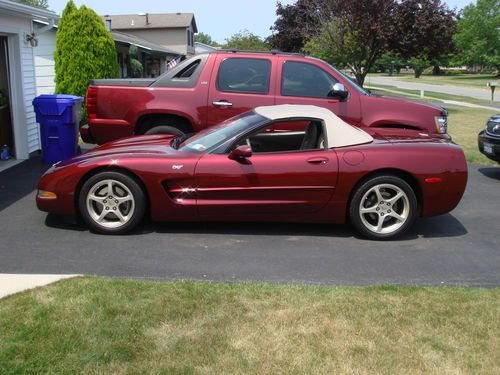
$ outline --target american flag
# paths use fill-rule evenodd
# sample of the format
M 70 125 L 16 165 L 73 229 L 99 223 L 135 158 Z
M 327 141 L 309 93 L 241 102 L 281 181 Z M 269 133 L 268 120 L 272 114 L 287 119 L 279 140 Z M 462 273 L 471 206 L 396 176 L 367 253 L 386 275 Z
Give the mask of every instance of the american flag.
M 167 66 L 167 70 L 171 70 L 173 68 L 180 62 L 181 58 L 181 56 L 177 56 L 179 57 L 173 59 L 169 62 L 168 62 Z

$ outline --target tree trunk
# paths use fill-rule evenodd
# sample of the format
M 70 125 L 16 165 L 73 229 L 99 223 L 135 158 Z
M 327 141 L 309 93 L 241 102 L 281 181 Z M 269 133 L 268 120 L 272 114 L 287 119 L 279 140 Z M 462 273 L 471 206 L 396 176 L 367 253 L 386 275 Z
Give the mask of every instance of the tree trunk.
M 441 70 L 439 65 L 434 65 L 433 68 L 432 74 L 435 75 L 439 75 L 441 74 Z
M 363 87 L 366 74 L 360 73 L 356 73 L 355 75 L 357 83 L 362 87 Z
M 424 70 L 425 69 L 414 69 L 414 77 L 416 78 L 420 78 L 420 77 L 422 74 Z

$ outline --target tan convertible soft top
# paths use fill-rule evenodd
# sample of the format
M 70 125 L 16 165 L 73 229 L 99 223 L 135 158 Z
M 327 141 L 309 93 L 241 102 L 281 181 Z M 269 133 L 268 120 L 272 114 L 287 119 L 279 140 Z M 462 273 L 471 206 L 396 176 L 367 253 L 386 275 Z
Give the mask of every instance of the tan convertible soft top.
M 332 148 L 337 147 L 342 147 L 368 143 L 373 141 L 372 137 L 364 131 L 345 122 L 329 110 L 321 107 L 310 105 L 288 105 L 264 106 L 255 108 L 255 112 L 271 120 L 278 120 L 290 118 L 318 119 L 324 122 L 326 131 L 328 143 L 328 147 Z

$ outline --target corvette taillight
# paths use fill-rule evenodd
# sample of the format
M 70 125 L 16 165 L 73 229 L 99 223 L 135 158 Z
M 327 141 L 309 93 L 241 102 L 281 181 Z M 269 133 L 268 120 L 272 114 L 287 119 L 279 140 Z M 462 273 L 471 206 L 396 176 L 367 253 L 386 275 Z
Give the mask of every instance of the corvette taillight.
M 86 104 L 87 111 L 87 115 L 89 119 L 95 119 L 97 116 L 97 88 L 92 86 L 89 86 L 87 91 Z

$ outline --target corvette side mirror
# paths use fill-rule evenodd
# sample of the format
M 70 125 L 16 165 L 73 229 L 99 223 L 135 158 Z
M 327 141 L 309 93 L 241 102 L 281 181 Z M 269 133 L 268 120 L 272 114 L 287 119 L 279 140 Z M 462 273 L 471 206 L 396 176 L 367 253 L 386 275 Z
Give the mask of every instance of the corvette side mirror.
M 233 160 L 244 159 L 248 158 L 252 156 L 252 150 L 250 146 L 246 145 L 241 145 L 231 151 L 228 157 Z

